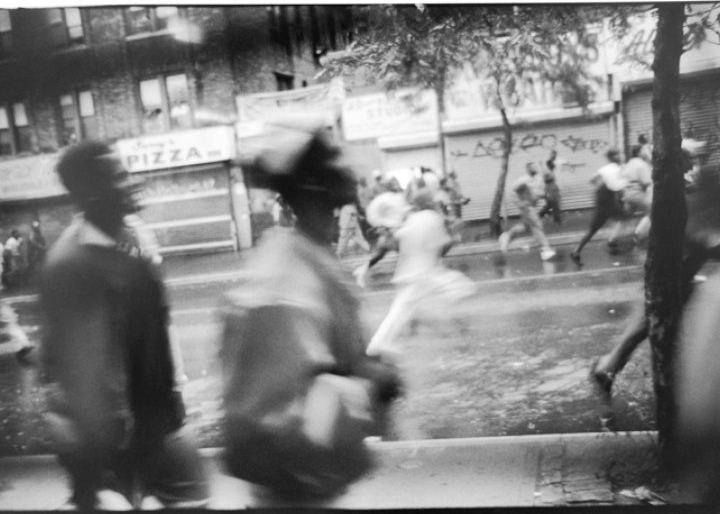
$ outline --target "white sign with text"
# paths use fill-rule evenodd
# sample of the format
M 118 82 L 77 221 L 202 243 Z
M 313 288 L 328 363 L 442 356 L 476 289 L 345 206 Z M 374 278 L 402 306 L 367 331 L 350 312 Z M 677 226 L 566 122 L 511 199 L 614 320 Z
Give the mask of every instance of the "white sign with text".
M 346 140 L 368 139 L 386 136 L 434 131 L 438 131 L 438 107 L 437 96 L 434 91 L 428 90 L 417 91 L 409 90 L 399 90 L 395 92 L 384 92 L 347 98 L 343 104 L 342 117 L 344 135 Z
M 170 133 L 154 136 L 121 140 L 117 141 L 116 146 L 123 163 L 129 172 L 139 172 L 224 161 L 232 159 L 235 155 L 234 132 L 233 127 L 225 126 L 217 126 L 188 131 Z

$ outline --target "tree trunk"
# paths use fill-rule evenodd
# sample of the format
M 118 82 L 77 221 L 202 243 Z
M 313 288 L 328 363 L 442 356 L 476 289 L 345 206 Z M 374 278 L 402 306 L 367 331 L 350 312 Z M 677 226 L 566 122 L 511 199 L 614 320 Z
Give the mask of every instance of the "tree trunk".
M 512 149 L 512 128 L 507 115 L 506 109 L 503 106 L 500 110 L 503 122 L 503 130 L 504 140 L 500 174 L 497 181 L 496 188 L 491 207 L 490 218 L 490 227 L 491 233 L 494 237 L 498 237 L 503 231 L 500 214 L 501 207 L 504 196 L 507 176 L 509 168 L 509 159 Z
M 681 274 L 686 211 L 682 165 L 679 105 L 680 92 L 679 63 L 683 45 L 684 3 L 659 3 L 653 67 L 654 74 L 652 104 L 653 122 L 653 178 L 654 190 L 651 217 L 652 223 L 648 243 L 645 282 L 646 313 L 649 325 L 649 338 L 651 343 L 658 432 L 663 464 L 667 464 L 668 451 L 674 438 L 673 429 L 676 407 L 673 395 L 673 381 L 676 350 L 676 336 L 683 307 Z

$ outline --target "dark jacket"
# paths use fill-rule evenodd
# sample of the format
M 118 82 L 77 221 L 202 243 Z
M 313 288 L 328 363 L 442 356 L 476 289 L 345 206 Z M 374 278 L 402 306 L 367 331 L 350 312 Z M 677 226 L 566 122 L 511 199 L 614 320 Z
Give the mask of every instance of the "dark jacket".
M 57 393 L 49 408 L 69 418 L 75 426 L 81 444 L 93 447 L 114 447 L 130 439 L 137 445 L 150 444 L 181 426 L 182 416 L 174 386 L 174 372 L 167 329 L 168 315 L 163 285 L 152 265 L 146 260 L 111 245 L 88 241 L 82 228 L 88 224 L 78 223 L 68 228 L 50 251 L 40 282 L 41 303 L 45 319 L 45 336 L 42 350 L 45 382 L 55 384 Z M 119 424 L 127 429 L 120 432 L 111 429 Z

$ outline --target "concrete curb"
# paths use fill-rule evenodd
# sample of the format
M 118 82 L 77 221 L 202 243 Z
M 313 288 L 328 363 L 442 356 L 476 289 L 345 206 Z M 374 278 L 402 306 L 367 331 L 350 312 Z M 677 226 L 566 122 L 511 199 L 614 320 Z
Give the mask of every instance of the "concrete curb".
M 654 459 L 656 432 L 597 433 L 553 434 L 412 441 L 380 441 L 368 443 L 376 455 L 377 466 L 349 488 L 341 497 L 322 503 L 272 504 L 273 507 L 314 507 L 349 509 L 405 509 L 613 505 L 619 503 L 612 474 L 619 465 L 629 467 Z M 52 455 L 0 458 L 0 510 L 45 510 L 57 508 L 66 501 L 69 493 L 66 478 Z M 260 504 L 250 484 L 228 475 L 223 469 L 221 448 L 201 449 L 211 477 L 211 509 L 245 509 L 249 507 L 267 507 L 266 501 Z

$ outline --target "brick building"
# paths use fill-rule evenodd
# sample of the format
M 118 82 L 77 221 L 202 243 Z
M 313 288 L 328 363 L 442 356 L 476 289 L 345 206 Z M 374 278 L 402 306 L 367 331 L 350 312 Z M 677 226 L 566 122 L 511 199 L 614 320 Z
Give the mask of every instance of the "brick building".
M 344 46 L 351 38 L 349 11 L 344 7 L 303 5 L 210 7 L 190 6 L 61 8 L 0 10 L 0 237 L 4 241 L 11 227 L 26 230 L 33 218 L 40 218 L 47 238 L 52 241 L 69 221 L 72 210 L 52 171 L 56 157 L 66 145 L 88 138 L 114 141 L 166 135 L 203 129 L 208 123 L 200 112 L 235 114 L 235 98 L 240 95 L 313 86 L 322 54 Z M 204 243 L 203 238 L 230 243 L 238 240 L 231 195 L 233 178 L 240 180 L 241 175 L 227 165 L 212 166 L 178 166 L 143 174 L 155 196 L 147 199 L 162 246 L 182 248 Z M 194 222 L 183 224 L 179 213 L 195 212 Z M 198 222 L 203 214 L 209 223 Z

